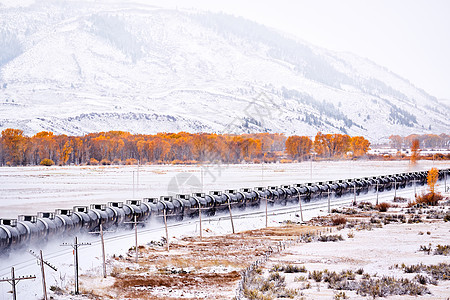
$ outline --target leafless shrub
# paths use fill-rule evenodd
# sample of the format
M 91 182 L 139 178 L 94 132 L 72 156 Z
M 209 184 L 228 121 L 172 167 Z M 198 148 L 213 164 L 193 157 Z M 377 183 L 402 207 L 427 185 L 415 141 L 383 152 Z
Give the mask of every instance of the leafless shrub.
M 326 242 L 330 241 L 334 242 L 338 241 L 342 241 L 343 239 L 342 235 L 321 235 L 323 236 L 319 236 L 318 241 L 322 242 Z
M 307 271 L 305 267 L 306 266 L 299 266 L 295 265 L 290 264 L 286 265 L 277 265 L 273 266 L 270 272 L 276 272 L 295 273 L 306 273 Z
M 381 203 L 376 206 L 376 209 L 381 212 L 387 212 L 387 210 L 392 206 L 388 203 L 384 202 Z
M 406 273 L 416 273 L 425 272 L 429 275 L 435 280 L 450 280 L 450 264 L 448 263 L 440 263 L 436 265 L 428 265 L 420 264 L 408 266 L 402 264 L 401 267 L 397 266 L 393 266 L 401 269 Z
M 379 279 L 374 279 L 364 280 L 360 281 L 356 290 L 357 294 L 362 296 L 381 297 L 385 297 L 391 295 L 411 295 L 413 296 L 422 295 L 430 293 L 428 288 L 413 281 L 406 279 L 397 279 L 393 277 L 384 276 Z
M 433 253 L 435 255 L 446 255 L 444 256 L 450 255 L 450 245 L 437 245 L 436 248 Z
M 322 271 L 318 271 L 314 270 L 314 271 L 308 273 L 308 278 L 311 279 L 315 280 L 316 282 L 320 282 L 322 281 L 322 277 L 323 273 Z
M 393 202 L 400 203 L 405 203 L 409 200 L 407 198 L 401 197 L 394 197 Z
M 342 292 L 342 291 L 340 292 L 335 294 L 334 296 L 334 300 L 348 299 L 348 298 L 345 293 L 346 292 Z
M 335 226 L 339 225 L 343 225 L 347 223 L 347 218 L 344 217 L 339 215 L 335 215 L 337 216 L 333 216 L 331 219 L 332 224 Z
M 426 252 L 427 252 L 428 256 L 429 255 L 432 249 L 431 245 L 430 243 L 428 247 L 424 245 L 421 245 L 419 249 L 419 251 Z

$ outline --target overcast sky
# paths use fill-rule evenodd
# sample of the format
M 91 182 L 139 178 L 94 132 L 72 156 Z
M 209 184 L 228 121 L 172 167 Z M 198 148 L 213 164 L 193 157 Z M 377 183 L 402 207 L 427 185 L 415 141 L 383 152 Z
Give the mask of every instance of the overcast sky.
M 234 0 L 219 1 L 213 0 L 85 0 L 83 1 L 140 2 L 164 7 L 181 8 L 192 8 L 217 12 L 223 12 L 247 18 L 268 26 L 293 34 L 306 41 L 318 46 L 337 51 L 347 51 L 368 58 L 405 78 L 418 87 L 439 98 L 450 99 L 450 0 L 262 0 L 256 1 Z M 37 0 L 0 0 L 0 3 L 31 3 Z
M 202 0 L 154 0 L 149 2 L 156 5 L 183 8 L 195 8 L 204 10 L 219 11 L 241 16 L 295 35 L 308 42 L 331 50 L 346 51 L 368 58 L 407 79 L 412 83 L 436 97 L 450 99 L 450 0 L 444 0 L 265 0 L 255 1 L 233 0 L 222 1 Z

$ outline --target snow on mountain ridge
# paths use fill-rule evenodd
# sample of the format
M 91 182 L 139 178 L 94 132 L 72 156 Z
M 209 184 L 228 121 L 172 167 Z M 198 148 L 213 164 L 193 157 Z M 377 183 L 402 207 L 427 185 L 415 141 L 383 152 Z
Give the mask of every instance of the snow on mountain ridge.
M 63 5 L 44 1 L 26 8 L 0 9 L 1 19 L 8 23 L 8 33 L 0 32 L 0 41 L 18 39 L 22 48 L 2 65 L 0 60 L 0 129 L 11 127 L 20 128 L 30 135 L 42 130 L 50 130 L 56 133 L 80 134 L 95 131 L 124 130 L 136 133 L 153 133 L 163 131 L 208 131 L 223 132 L 229 123 L 236 123 L 235 132 L 266 131 L 313 135 L 318 131 L 335 132 L 363 135 L 372 139 L 386 138 L 389 134 L 438 133 L 449 131 L 448 106 L 441 113 L 432 110 L 435 99 L 394 74 L 377 65 L 350 54 L 332 52 L 288 38 L 264 26 L 243 19 L 221 14 L 201 13 L 162 9 L 139 5 L 112 5 L 67 3 Z M 150 125 L 155 116 L 160 116 L 160 120 Z M 175 118 L 177 123 L 171 122 L 169 116 Z

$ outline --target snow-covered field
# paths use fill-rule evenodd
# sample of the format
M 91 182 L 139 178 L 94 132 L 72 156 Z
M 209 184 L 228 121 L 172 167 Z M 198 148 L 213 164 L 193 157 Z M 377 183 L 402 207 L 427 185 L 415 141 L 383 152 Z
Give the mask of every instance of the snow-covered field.
M 145 197 L 159 197 L 164 195 L 180 193 L 189 193 L 214 190 L 237 189 L 245 187 L 253 188 L 259 186 L 267 186 L 363 177 L 414 171 L 428 170 L 432 167 L 445 168 L 450 168 L 450 163 L 445 161 L 419 161 L 417 165 L 413 167 L 406 161 L 316 161 L 312 162 L 307 161 L 297 164 L 263 164 L 189 166 L 159 165 L 131 166 L 120 166 L 40 167 L 16 167 L 0 168 L 0 218 L 15 218 L 20 214 L 35 214 L 40 211 L 53 211 L 58 208 L 71 208 L 75 205 L 87 205 L 95 203 L 106 203 L 110 201 L 125 201 L 129 199 L 141 199 Z
M 199 166 L 139 166 L 139 185 L 137 185 L 137 166 L 103 167 L 58 167 L 46 168 L 34 167 L 0 168 L 0 178 L 2 183 L 0 187 L 1 217 L 14 217 L 19 214 L 32 214 L 38 211 L 52 211 L 56 208 L 69 208 L 76 205 L 114 201 L 122 201 L 133 198 L 133 170 L 135 174 L 134 198 L 155 197 L 167 194 L 178 186 L 183 193 L 198 191 L 203 180 L 204 191 L 217 189 L 222 190 L 229 188 L 264 186 L 313 181 L 358 177 L 422 170 L 427 170 L 433 166 L 433 161 L 421 161 L 413 168 L 405 161 L 384 162 L 376 161 L 357 161 L 351 162 L 308 162 L 297 164 L 243 165 L 219 166 L 210 166 L 202 172 Z M 39 269 L 34 260 L 24 249 L 8 259 L 0 259 L 0 278 L 9 275 L 11 266 L 15 266 L 17 275 L 37 274 L 37 280 L 21 281 L 18 286 L 19 299 L 38 299 L 41 295 Z M 73 280 L 73 255 L 70 247 L 60 247 L 61 241 L 55 241 L 43 247 L 45 258 L 58 267 L 58 272 L 47 270 L 47 285 L 66 286 L 70 287 Z M 99 238 L 95 236 L 80 236 L 80 241 L 93 243 L 80 249 L 80 274 L 101 274 L 101 256 Z M 134 236 L 132 231 L 124 231 L 108 234 L 106 241 L 107 256 L 123 254 L 134 244 Z M 227 234 L 231 232 L 230 221 L 224 218 L 204 218 L 203 228 L 204 236 Z M 185 236 L 194 236 L 199 234 L 198 220 L 190 220 L 181 226 L 169 226 L 169 240 L 175 240 Z M 165 234 L 162 224 L 152 224 L 139 231 L 139 243 L 144 244 L 161 239 Z M 265 218 L 263 213 L 249 218 L 235 218 L 235 226 L 237 231 L 260 228 L 265 226 Z M 291 211 L 283 215 L 272 215 L 269 211 L 269 226 L 278 226 L 281 221 L 289 219 L 298 221 L 298 211 L 293 204 Z M 313 208 L 309 205 L 304 205 L 304 219 L 308 220 L 316 216 L 325 214 L 325 206 Z M 9 299 L 9 285 L 4 283 L 0 285 L 0 299 Z M 411 198 L 414 190 L 409 188 L 397 192 L 400 196 Z M 374 194 L 357 196 L 359 200 L 374 200 Z M 450 167 L 448 162 L 434 162 L 434 166 L 441 168 Z M 387 199 L 393 196 L 392 191 L 379 195 Z M 441 183 L 438 190 L 444 190 Z M 174 179 L 182 179 L 175 183 Z

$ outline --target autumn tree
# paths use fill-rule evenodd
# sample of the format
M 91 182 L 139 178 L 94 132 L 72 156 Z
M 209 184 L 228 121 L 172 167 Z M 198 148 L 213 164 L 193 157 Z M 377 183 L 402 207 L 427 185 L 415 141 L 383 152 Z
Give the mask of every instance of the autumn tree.
M 397 135 L 391 135 L 389 138 L 391 146 L 392 147 L 398 150 L 402 148 L 403 140 L 403 138 L 401 136 Z
M 410 160 L 412 165 L 416 164 L 417 160 L 418 160 L 420 153 L 420 143 L 418 139 L 414 139 L 412 142 L 411 149 L 411 156 Z
M 25 152 L 27 148 L 27 137 L 24 136 L 22 130 L 9 128 L 2 131 L 2 138 L 3 150 L 5 157 L 6 162 L 8 162 L 13 165 L 20 165 L 24 163 Z
M 439 175 L 439 170 L 436 168 L 432 168 L 432 169 L 428 171 L 427 179 L 427 183 L 431 194 L 434 195 L 435 193 L 435 186 L 437 182 Z
M 60 163 L 65 166 L 70 157 L 71 152 L 72 154 L 73 149 L 71 146 L 69 141 L 66 141 L 60 153 Z
M 315 138 L 314 143 L 314 150 L 319 156 L 331 158 L 334 157 L 340 157 L 348 151 L 350 150 L 350 136 L 341 134 L 323 134 L 320 132 L 318 132 Z
M 312 141 L 309 137 L 305 136 L 291 136 L 289 137 L 288 137 L 285 143 L 286 147 L 286 151 L 291 158 L 303 160 L 306 156 L 310 155 L 313 142 Z
M 370 143 L 368 140 L 361 136 L 350 137 L 350 148 L 354 155 L 355 156 L 361 156 L 365 155 L 370 148 Z

